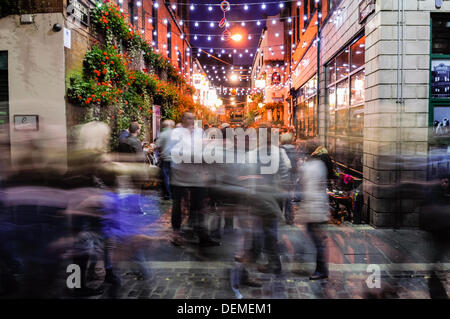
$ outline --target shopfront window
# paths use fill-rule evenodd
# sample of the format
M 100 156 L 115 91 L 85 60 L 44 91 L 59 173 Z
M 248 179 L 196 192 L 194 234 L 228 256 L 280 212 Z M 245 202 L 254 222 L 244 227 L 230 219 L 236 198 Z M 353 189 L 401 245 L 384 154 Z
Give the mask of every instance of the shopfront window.
M 364 103 L 365 95 L 365 71 L 363 70 L 351 76 L 351 105 L 355 105 L 359 104 Z
M 355 40 L 326 65 L 327 107 L 327 145 L 331 154 L 337 162 L 360 172 L 362 172 L 362 153 L 364 125 L 365 78 L 364 64 L 365 54 L 365 37 L 364 36 Z
M 336 72 L 337 78 L 336 80 L 338 81 L 347 77 L 350 70 L 349 67 L 349 49 L 347 49 L 339 55 L 337 56 L 336 61 Z
M 331 63 L 329 63 L 326 67 L 326 81 L 327 83 L 331 83 L 336 82 L 336 66 L 335 59 L 333 59 Z
M 351 71 L 353 71 L 360 68 L 364 65 L 365 51 L 365 39 L 363 36 L 362 38 L 355 42 L 351 47 Z
M 337 98 L 336 102 L 336 106 L 339 108 L 348 106 L 349 98 L 349 90 L 348 79 L 342 81 L 337 84 L 336 96 Z
M 358 137 L 362 137 L 363 135 L 364 123 L 364 108 L 365 107 L 362 106 L 358 107 L 350 108 L 350 135 L 353 136 Z
M 336 88 L 333 86 L 328 89 L 328 113 L 327 124 L 328 132 L 330 133 L 334 133 L 335 131 L 335 118 L 336 98 Z
M 297 116 L 297 133 L 299 137 L 312 137 L 316 136 L 318 132 L 317 117 L 317 78 L 318 77 L 314 76 L 302 86 L 299 90 L 299 94 L 297 108 L 296 112 Z

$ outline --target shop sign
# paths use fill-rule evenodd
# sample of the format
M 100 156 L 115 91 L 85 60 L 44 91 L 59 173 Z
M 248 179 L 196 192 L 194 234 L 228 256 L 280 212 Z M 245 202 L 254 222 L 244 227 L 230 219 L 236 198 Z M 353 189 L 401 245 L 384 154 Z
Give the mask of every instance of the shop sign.
M 279 73 L 278 72 L 274 72 L 272 75 L 272 85 L 277 85 L 281 83 L 281 77 Z
M 360 0 L 359 5 L 359 23 L 361 23 L 371 14 L 375 11 L 375 4 L 376 0 Z
M 14 129 L 20 131 L 38 131 L 39 129 L 39 116 L 37 115 L 14 115 Z

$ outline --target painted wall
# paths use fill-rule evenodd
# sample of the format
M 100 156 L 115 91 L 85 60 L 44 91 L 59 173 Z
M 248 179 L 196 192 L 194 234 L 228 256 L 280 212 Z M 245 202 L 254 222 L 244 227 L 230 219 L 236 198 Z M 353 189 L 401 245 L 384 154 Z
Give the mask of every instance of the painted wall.
M 17 162 L 23 152 L 31 152 L 28 144 L 31 136 L 37 137 L 41 147 L 45 149 L 45 153 L 50 157 L 53 152 L 60 153 L 59 161 L 64 167 L 67 144 L 66 139 L 66 116 L 65 97 L 63 31 L 57 32 L 52 31 L 52 26 L 56 23 L 64 25 L 63 15 L 59 13 L 49 14 L 35 14 L 35 20 L 34 24 L 20 25 L 20 16 L 10 16 L 0 19 L 0 50 L 8 50 L 10 124 L 11 158 L 13 165 Z M 14 115 L 39 115 L 39 131 L 26 133 L 13 129 Z M 52 160 L 53 158 L 41 158 L 38 160 Z

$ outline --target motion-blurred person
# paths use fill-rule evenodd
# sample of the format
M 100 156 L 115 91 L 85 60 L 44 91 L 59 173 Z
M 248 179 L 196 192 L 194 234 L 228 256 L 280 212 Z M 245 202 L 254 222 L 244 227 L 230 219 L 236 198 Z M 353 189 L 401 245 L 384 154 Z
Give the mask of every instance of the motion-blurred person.
M 318 146 L 311 155 L 313 157 L 319 159 L 325 164 L 327 171 L 327 184 L 330 189 L 332 181 L 334 181 L 336 177 L 334 173 L 334 166 L 327 149 L 323 146 Z
M 258 173 L 260 178 L 257 182 L 255 192 L 254 205 L 255 213 L 258 217 L 261 226 L 264 246 L 264 252 L 267 254 L 268 264 L 258 266 L 258 271 L 265 273 L 271 273 L 280 274 L 282 270 L 278 240 L 278 220 L 282 218 L 282 208 L 289 182 L 289 175 L 290 163 L 285 151 L 278 146 L 278 133 L 272 129 L 262 125 L 258 130 L 266 130 L 267 134 L 265 140 L 259 133 L 258 158 Z M 263 158 L 268 156 L 271 160 L 270 165 L 274 164 L 274 167 L 267 166 L 267 159 Z
M 439 264 L 443 263 L 450 250 L 450 185 L 449 187 L 450 175 L 441 176 L 439 185 L 428 191 L 420 211 L 420 222 L 421 228 L 429 232 L 431 239 L 429 253 L 432 257 L 433 267 L 428 283 L 430 295 L 431 299 L 448 299 L 448 295 L 445 286 L 439 278 L 437 274 L 439 270 Z
M 292 225 L 294 224 L 294 215 L 292 207 L 292 198 L 296 195 L 292 193 L 295 191 L 295 185 L 297 178 L 297 163 L 299 158 L 296 147 L 293 144 L 293 135 L 289 133 L 286 133 L 281 136 L 281 148 L 283 148 L 287 155 L 289 159 L 291 167 L 289 171 L 290 178 L 290 182 L 288 186 L 287 196 L 284 202 L 285 218 L 287 224 Z
M 171 154 L 170 154 L 172 147 L 171 142 L 171 138 L 172 132 L 175 126 L 175 122 L 171 120 L 166 120 L 162 122 L 162 128 L 163 130 L 156 142 L 160 153 L 160 165 L 162 172 L 163 177 L 163 181 L 164 199 L 168 200 L 172 198 L 170 186 L 170 180 L 171 158 Z
M 326 245 L 326 232 L 325 228 L 329 219 L 329 210 L 328 195 L 326 191 L 327 183 L 327 170 L 326 166 L 322 161 L 311 156 L 307 158 L 305 163 L 301 166 L 300 171 L 302 178 L 303 187 L 299 218 L 300 223 L 306 224 L 307 230 L 312 239 L 316 249 L 316 268 L 314 274 L 309 278 L 313 280 L 328 278 L 328 253 Z
M 107 152 L 110 135 L 110 128 L 104 122 L 90 122 L 76 128 L 77 138 L 73 150 L 69 155 L 69 169 L 64 179 L 65 185 L 72 193 L 66 212 L 70 222 L 73 246 L 69 248 L 68 256 L 74 258 L 72 263 L 80 267 L 80 276 L 81 287 L 68 291 L 79 297 L 103 294 L 103 287 L 88 287 L 88 269 L 89 261 L 93 265 L 90 270 L 91 274 L 95 269 L 95 264 L 101 255 L 103 258 L 106 272 L 105 281 L 116 286 L 120 285 L 120 280 L 117 274 L 113 271 L 112 256 L 115 245 L 113 238 L 107 236 L 103 231 L 105 221 L 103 210 L 106 199 L 105 191 L 115 186 L 115 175 L 110 168 L 111 164 Z
M 170 179 L 172 188 L 172 227 L 174 231 L 173 244 L 178 246 L 184 244 L 181 235 L 182 214 L 181 207 L 182 197 L 187 198 L 189 193 L 189 218 L 198 237 L 200 246 L 219 246 L 220 242 L 212 240 L 206 231 L 205 226 L 204 213 L 202 212 L 205 188 L 205 174 L 202 155 L 203 132 L 201 128 L 194 129 L 194 122 L 195 118 L 194 114 L 190 112 L 185 112 L 182 117 L 182 123 L 183 127 L 177 128 L 173 131 L 171 140 L 174 146 L 171 151 L 172 164 L 171 165 L 171 175 Z
M 55 166 L 48 164 L 61 159 L 57 153 L 49 151 L 48 148 L 57 147 L 57 139 L 61 136 L 55 136 L 51 139 L 43 139 L 41 134 L 37 133 L 21 132 L 16 135 L 16 146 L 25 151 L 18 154 L 13 165 L 7 173 L 1 186 L 0 195 L 0 293 L 6 294 L 10 297 L 27 298 L 55 298 L 58 291 L 57 280 L 62 261 L 58 253 L 51 248 L 51 243 L 64 236 L 68 230 L 62 212 L 66 208 L 68 196 L 61 188 L 61 171 Z M 42 127 L 42 132 L 48 131 L 48 127 Z

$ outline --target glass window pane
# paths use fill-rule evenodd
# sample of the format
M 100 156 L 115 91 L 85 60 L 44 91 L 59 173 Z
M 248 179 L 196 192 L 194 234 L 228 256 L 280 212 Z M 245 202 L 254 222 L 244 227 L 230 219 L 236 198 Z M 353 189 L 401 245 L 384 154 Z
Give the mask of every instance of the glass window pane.
M 338 137 L 335 140 L 335 160 L 340 163 L 345 164 L 343 165 L 347 164 L 348 148 L 348 138 Z
M 339 80 L 344 78 L 349 75 L 348 74 L 350 70 L 349 65 L 349 49 L 347 49 L 339 55 L 337 56 L 336 61 L 336 70 L 337 80 Z
M 346 159 L 346 165 L 347 165 L 351 168 L 360 172 L 364 171 L 363 170 L 363 139 L 361 138 L 350 138 L 349 141 L 347 158 Z
M 336 80 L 336 63 L 334 59 L 326 66 L 326 82 L 327 84 L 334 83 Z
M 351 136 L 358 137 L 362 137 L 363 135 L 364 121 L 364 107 L 362 106 L 360 107 L 356 107 L 350 108 L 350 132 Z
M 311 137 L 315 135 L 315 130 L 314 126 L 315 118 L 315 99 L 311 99 L 306 102 L 307 107 L 308 118 L 307 127 L 307 136 L 311 136 Z
M 432 14 L 432 54 L 445 54 L 450 55 L 450 16 L 446 14 Z
M 335 129 L 335 117 L 336 97 L 336 88 L 337 87 L 333 86 L 328 88 L 328 113 L 327 124 L 328 132 L 334 133 Z
M 329 137 L 326 144 L 327 149 L 330 155 L 334 158 L 335 158 L 335 138 L 333 137 Z
M 365 57 L 365 36 L 361 38 L 351 46 L 351 69 L 352 71 L 361 67 L 364 65 Z
M 348 80 L 343 80 L 345 81 L 342 81 L 337 84 L 337 88 L 336 97 L 337 97 L 336 104 L 337 108 L 343 107 L 349 105 L 349 87 Z
M 364 103 L 365 95 L 365 74 L 364 70 L 363 70 L 351 76 L 351 105 L 355 105 L 357 104 Z
M 336 134 L 341 135 L 347 135 L 349 127 L 349 113 L 348 108 L 344 108 L 336 111 Z

